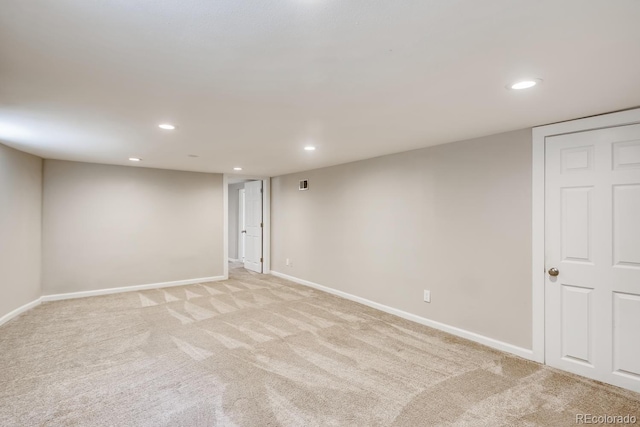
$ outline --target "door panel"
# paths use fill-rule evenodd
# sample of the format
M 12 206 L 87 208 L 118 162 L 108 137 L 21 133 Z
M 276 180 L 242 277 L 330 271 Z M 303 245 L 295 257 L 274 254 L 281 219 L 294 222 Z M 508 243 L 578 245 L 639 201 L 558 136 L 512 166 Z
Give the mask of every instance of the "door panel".
M 614 347 L 614 372 L 621 374 L 628 375 L 636 379 L 640 379 L 640 344 L 639 334 L 640 320 L 640 295 L 634 295 L 619 293 L 614 293 L 614 322 L 615 326 Z
M 567 261 L 591 262 L 591 233 L 590 226 L 592 214 L 591 209 L 592 187 L 575 187 L 561 189 L 562 209 L 562 260 Z
M 614 170 L 619 170 L 640 168 L 640 140 L 636 140 L 634 141 L 629 141 L 614 143 L 613 146 L 613 160 Z
M 637 226 L 640 221 L 640 185 L 617 185 L 613 187 L 613 225 L 614 257 L 614 266 L 619 266 L 635 268 L 640 268 L 640 227 Z
M 582 147 L 564 149 L 561 151 L 562 161 L 562 173 L 567 173 L 588 171 L 593 169 L 593 146 L 588 146 Z
M 592 317 L 591 296 L 593 289 L 584 288 L 573 286 L 563 284 L 561 296 L 562 300 L 562 357 L 566 359 L 578 361 L 592 365 L 591 349 L 592 337 Z
M 245 257 L 244 264 L 246 269 L 262 273 L 262 223 L 263 219 L 262 208 L 262 181 L 252 181 L 245 183 Z
M 557 278 L 547 274 L 545 286 L 545 359 L 549 365 L 616 385 L 640 391 L 640 259 L 640 124 L 550 137 L 545 140 L 545 269 L 556 267 L 559 271 Z

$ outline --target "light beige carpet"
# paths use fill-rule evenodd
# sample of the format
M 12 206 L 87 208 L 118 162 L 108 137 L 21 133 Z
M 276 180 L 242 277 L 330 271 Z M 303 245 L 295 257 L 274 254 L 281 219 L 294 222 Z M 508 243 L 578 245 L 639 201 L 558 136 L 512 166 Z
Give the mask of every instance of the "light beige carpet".
M 235 268 L 229 281 L 72 300 L 44 304 L 0 327 L 0 426 L 373 426 L 573 426 L 576 413 L 640 415 L 640 395 L 555 371 L 330 295 L 269 276 L 260 276 Z

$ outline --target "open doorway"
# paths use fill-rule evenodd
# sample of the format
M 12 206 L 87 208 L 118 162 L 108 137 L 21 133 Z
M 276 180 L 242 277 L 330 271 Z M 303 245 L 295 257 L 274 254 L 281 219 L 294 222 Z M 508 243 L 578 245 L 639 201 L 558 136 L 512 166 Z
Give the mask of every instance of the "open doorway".
M 237 250 L 237 261 L 244 263 L 245 255 L 245 236 L 246 232 L 245 209 L 245 188 L 238 189 L 238 226 L 234 233 L 238 237 Z
M 230 179 L 228 186 L 228 258 L 229 262 L 244 262 L 244 240 L 245 222 L 244 201 L 245 191 L 244 187 L 246 182 L 250 182 L 250 180 L 234 180 Z
M 269 244 L 268 203 L 269 179 L 235 177 L 226 177 L 225 187 L 226 191 L 225 226 L 226 231 L 225 235 L 226 239 L 225 246 L 226 258 L 232 267 L 243 267 L 248 270 L 258 273 L 269 273 L 268 254 Z M 225 275 L 227 277 L 229 264 L 226 264 L 227 268 Z

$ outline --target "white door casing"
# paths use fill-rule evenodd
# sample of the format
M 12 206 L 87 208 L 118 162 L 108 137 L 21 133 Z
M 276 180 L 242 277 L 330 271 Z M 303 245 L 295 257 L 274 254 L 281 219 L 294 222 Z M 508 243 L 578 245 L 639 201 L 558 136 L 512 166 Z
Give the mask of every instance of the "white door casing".
M 245 183 L 245 245 L 244 249 L 245 253 L 244 265 L 246 269 L 260 273 L 263 273 L 262 264 L 263 217 L 262 194 L 262 181 L 253 181 Z
M 640 392 L 640 125 L 636 124 L 547 137 L 545 144 L 545 269 L 556 267 L 560 274 L 555 278 L 546 273 L 545 286 L 545 361 L 551 366 Z

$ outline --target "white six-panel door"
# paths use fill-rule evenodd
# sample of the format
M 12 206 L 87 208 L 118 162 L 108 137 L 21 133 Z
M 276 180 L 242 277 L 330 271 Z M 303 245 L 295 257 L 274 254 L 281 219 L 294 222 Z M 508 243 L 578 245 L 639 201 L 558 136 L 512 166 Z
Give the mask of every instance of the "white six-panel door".
M 245 252 L 244 267 L 255 272 L 262 273 L 262 251 L 263 229 L 262 224 L 263 220 L 262 201 L 262 181 L 253 181 L 245 183 L 245 191 Z
M 545 269 L 557 268 L 558 276 L 546 275 L 545 292 L 545 358 L 548 365 L 640 392 L 640 125 L 630 125 L 545 138 Z

